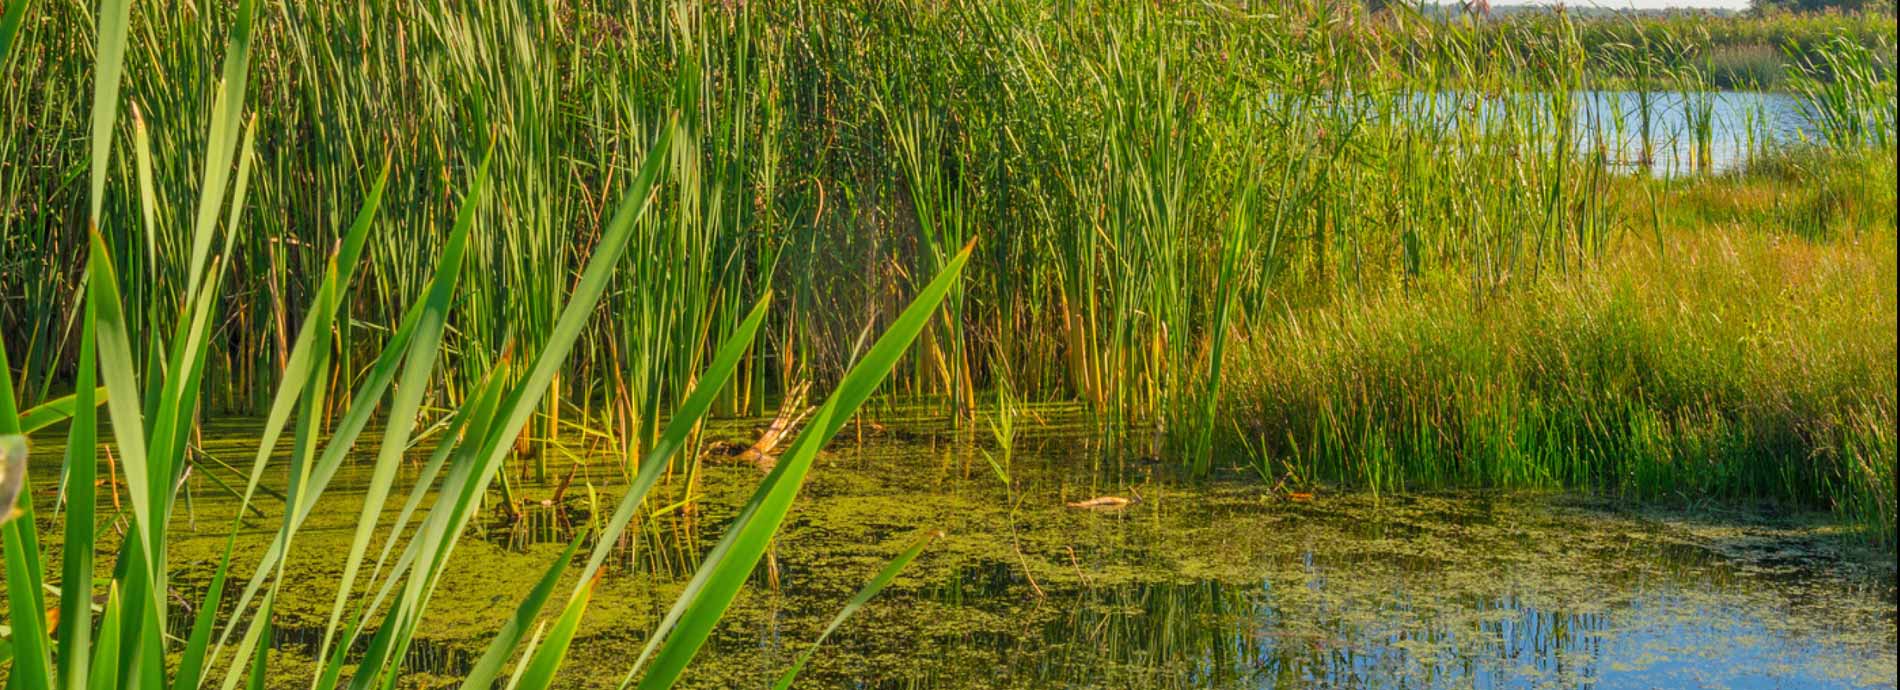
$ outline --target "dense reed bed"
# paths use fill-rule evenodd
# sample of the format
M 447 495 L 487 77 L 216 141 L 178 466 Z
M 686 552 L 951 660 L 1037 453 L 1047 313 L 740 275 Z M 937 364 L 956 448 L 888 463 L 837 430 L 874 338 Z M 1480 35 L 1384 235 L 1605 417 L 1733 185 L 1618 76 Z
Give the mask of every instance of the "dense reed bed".
M 1580 152 L 1566 93 L 1598 82 L 1641 81 L 1693 93 L 1712 85 L 1666 46 L 1724 45 L 1729 33 L 1785 31 L 1806 52 L 1832 34 L 1865 51 L 1869 83 L 1891 85 L 1892 15 L 1728 20 L 1645 23 L 1625 36 L 1627 20 L 1474 22 L 1296 3 L 1255 11 L 1227 5 L 997 2 L 487 5 L 322 3 L 262 10 L 248 98 L 257 127 L 252 231 L 234 241 L 225 322 L 215 332 L 205 394 L 212 410 L 262 410 L 295 326 L 275 316 L 304 305 L 370 169 L 393 162 L 382 227 L 342 323 L 339 381 L 358 376 L 404 306 L 419 295 L 458 171 L 493 147 L 496 189 L 476 210 L 470 261 L 476 275 L 448 347 L 492 360 L 510 343 L 539 342 L 551 325 L 552 305 L 604 220 L 605 192 L 629 175 L 634 146 L 674 102 L 684 110 L 654 213 L 642 219 L 621 277 L 596 314 L 533 428 L 545 436 L 566 420 L 649 443 L 658 418 L 768 282 L 779 287 L 766 332 L 724 409 L 751 408 L 800 380 L 836 378 L 863 330 L 889 318 L 911 286 L 977 230 L 987 235 L 964 285 L 892 390 L 938 395 L 966 409 L 979 389 L 1000 381 L 1033 398 L 1081 397 L 1126 420 L 1197 408 L 1205 372 L 1191 365 L 1206 341 L 1227 234 L 1243 247 L 1223 298 L 1254 309 L 1281 283 L 1349 285 L 1394 270 L 1472 272 L 1488 281 L 1581 263 L 1613 229 L 1597 204 L 1604 163 Z M 7 67 L 25 86 L 2 95 L 7 320 L 26 398 L 41 399 L 70 383 L 83 215 L 86 100 L 78 89 L 91 66 L 89 6 L 59 0 L 31 5 Z M 181 183 L 196 176 L 219 34 L 233 9 L 215 3 L 133 16 L 124 92 L 154 151 L 152 177 L 139 181 L 127 159 L 106 170 L 113 191 L 149 185 L 160 200 L 190 198 Z M 108 235 L 136 303 L 144 286 L 184 270 L 163 260 L 181 249 L 187 212 L 163 202 L 153 213 L 154 243 Z M 106 218 L 140 219 L 130 194 L 106 194 Z M 466 397 L 478 366 L 443 381 L 450 399 Z M 1643 132 L 1661 147 L 1695 132 Z

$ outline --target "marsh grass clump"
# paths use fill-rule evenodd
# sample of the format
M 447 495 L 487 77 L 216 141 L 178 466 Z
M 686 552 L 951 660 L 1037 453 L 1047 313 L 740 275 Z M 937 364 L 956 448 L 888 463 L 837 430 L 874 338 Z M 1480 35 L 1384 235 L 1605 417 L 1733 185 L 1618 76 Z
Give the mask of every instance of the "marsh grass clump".
M 1435 281 L 1285 309 L 1250 330 L 1230 389 L 1239 393 L 1231 411 L 1274 475 L 1387 490 L 1458 486 L 1585 488 L 1647 499 L 1686 500 L 1721 497 L 1835 511 L 1880 543 L 1893 543 L 1895 356 L 1895 256 L 1891 159 L 1835 164 L 1840 179 L 1866 180 L 1788 192 L 1771 172 L 1671 190 L 1677 211 L 1659 217 L 1655 244 L 1635 237 L 1590 270 L 1479 293 L 1455 281 Z M 1784 206 L 1832 208 L 1825 242 L 1804 223 L 1788 224 L 1776 210 Z M 1720 220 L 1704 215 L 1712 205 L 1730 210 Z
M 1779 88 L 1786 74 L 1787 67 L 1782 53 L 1769 45 L 1754 44 L 1748 45 L 1726 46 L 1712 50 L 1708 55 L 1706 71 L 1708 83 L 1715 87 L 1725 89 L 1768 90 Z

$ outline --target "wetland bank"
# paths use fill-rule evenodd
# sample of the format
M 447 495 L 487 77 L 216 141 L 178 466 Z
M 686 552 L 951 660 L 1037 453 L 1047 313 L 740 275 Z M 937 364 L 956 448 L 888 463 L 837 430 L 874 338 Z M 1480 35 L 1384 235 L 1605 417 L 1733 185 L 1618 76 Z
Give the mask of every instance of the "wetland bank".
M 5 598 L 0 664 L 7 688 L 1186 687 L 1895 687 L 1896 297 L 1895 16 L 1890 2 L 1842 12 L 1577 16 L 1561 11 L 1495 17 L 1404 3 L 889 2 L 197 3 L 175 13 L 129 0 L 0 4 L 0 144 L 0 499 Z

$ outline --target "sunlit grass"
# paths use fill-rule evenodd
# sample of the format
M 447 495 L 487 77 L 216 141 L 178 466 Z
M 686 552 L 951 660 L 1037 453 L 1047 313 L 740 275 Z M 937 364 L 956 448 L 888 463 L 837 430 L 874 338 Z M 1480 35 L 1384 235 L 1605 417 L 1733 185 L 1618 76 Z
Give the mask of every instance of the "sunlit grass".
M 1673 210 L 1658 214 L 1660 245 L 1634 234 L 1589 271 L 1480 293 L 1457 281 L 1430 281 L 1294 307 L 1260 320 L 1234 369 L 1232 413 L 1274 475 L 1390 490 L 1462 486 L 1583 488 L 1669 502 L 1721 498 L 1781 502 L 1786 508 L 1833 510 L 1884 544 L 1894 540 L 1893 439 L 1894 400 L 1896 315 L 1892 161 L 1834 162 L 1838 178 L 1867 185 L 1835 210 L 1824 240 L 1779 211 L 1843 193 L 1827 186 L 1792 191 L 1770 173 L 1694 182 L 1668 193 Z

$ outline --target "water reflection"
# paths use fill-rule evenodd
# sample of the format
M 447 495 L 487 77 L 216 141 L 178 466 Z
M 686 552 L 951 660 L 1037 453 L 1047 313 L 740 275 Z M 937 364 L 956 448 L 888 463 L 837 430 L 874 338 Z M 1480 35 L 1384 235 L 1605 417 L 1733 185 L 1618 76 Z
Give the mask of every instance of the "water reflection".
M 1392 688 L 1539 687 L 1598 688 L 1689 686 L 1745 688 L 1892 687 L 1891 631 L 1878 628 L 1840 635 L 1775 625 L 1761 617 L 1783 615 L 1760 601 L 1674 579 L 1615 582 L 1616 593 L 1567 606 L 1553 603 L 1548 593 L 1512 586 L 1516 573 L 1498 572 L 1490 587 L 1471 588 L 1467 573 L 1404 569 L 1406 578 L 1363 577 L 1321 566 L 1324 555 L 1307 552 L 1293 571 L 1252 583 L 1139 581 L 1103 586 L 1083 585 L 994 619 L 1000 624 L 932 640 L 982 662 L 939 665 L 926 660 L 897 678 L 844 682 L 852 687 L 907 688 L 1026 687 L 1275 688 L 1344 687 Z M 1010 562 L 971 565 L 921 590 L 918 596 L 945 607 L 968 608 L 1021 599 L 1024 585 Z
M 834 658 L 811 687 L 920 688 L 1054 687 L 1255 688 L 1406 688 L 1893 687 L 1894 593 L 1891 564 L 1864 561 L 1812 529 L 1744 516 L 1707 520 L 1671 513 L 1638 513 L 1550 496 L 1474 494 L 1372 500 L 1364 496 L 1326 497 L 1311 505 L 1265 502 L 1244 487 L 1182 487 L 1155 504 L 1117 515 L 1030 511 L 1019 518 L 1029 568 L 1048 597 L 1036 597 L 1020 562 L 970 536 L 921 562 L 921 582 L 904 587 L 836 643 Z M 1032 496 L 1072 496 L 1078 479 L 1050 472 L 1030 482 Z

